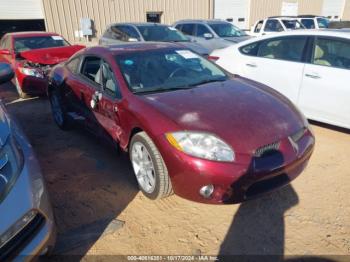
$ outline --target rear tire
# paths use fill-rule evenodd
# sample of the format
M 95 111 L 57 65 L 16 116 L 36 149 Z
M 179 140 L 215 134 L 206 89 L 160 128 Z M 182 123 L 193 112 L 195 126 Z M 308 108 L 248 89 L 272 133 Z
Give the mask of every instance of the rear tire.
M 24 92 L 23 91 L 21 86 L 20 85 L 17 77 L 15 77 L 15 84 L 17 92 L 20 98 L 24 99 L 29 98 L 28 94 L 27 94 Z
M 60 90 L 58 88 L 54 88 L 50 94 L 49 95 L 50 103 L 51 105 L 52 115 L 55 122 L 59 128 L 66 131 L 72 129 L 72 124 L 67 113 L 66 108 L 64 104 Z
M 144 132 L 141 132 L 134 135 L 131 140 L 129 153 L 134 172 L 139 185 L 140 190 L 142 191 L 145 196 L 153 200 L 167 197 L 173 194 L 172 186 L 170 178 L 168 174 L 167 168 L 161 155 L 156 146 L 148 135 Z

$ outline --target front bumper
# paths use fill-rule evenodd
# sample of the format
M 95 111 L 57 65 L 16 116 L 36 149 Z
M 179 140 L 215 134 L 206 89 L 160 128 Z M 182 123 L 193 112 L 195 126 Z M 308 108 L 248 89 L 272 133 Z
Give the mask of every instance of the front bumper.
M 47 91 L 48 84 L 48 80 L 47 77 L 43 78 L 33 77 L 35 76 L 28 76 L 21 73 L 17 68 L 16 72 L 16 76 L 18 80 L 19 85 L 23 92 L 30 95 L 46 95 Z
M 21 260 L 29 260 L 34 256 L 44 253 L 54 246 L 56 233 L 53 214 L 49 199 L 41 173 L 40 169 L 34 154 L 24 135 L 18 130 L 14 134 L 22 149 L 24 157 L 24 166 L 14 186 L 7 196 L 0 204 L 0 237 L 4 234 L 19 220 L 30 211 L 36 211 L 38 215 L 28 224 L 24 227 L 4 245 L 0 249 L 0 261 L 17 258 Z
M 287 138 L 281 141 L 280 150 L 263 157 L 253 157 L 250 155 L 243 155 L 237 154 L 236 162 L 230 163 L 224 163 L 200 159 L 189 156 L 173 148 L 164 137 L 158 138 L 158 145 L 168 170 L 171 180 L 174 193 L 183 198 L 198 202 L 212 204 L 230 204 L 239 203 L 259 196 L 267 192 L 272 191 L 288 184 L 299 175 L 306 167 L 314 149 L 315 139 L 310 130 L 307 130 L 303 137 L 298 142 L 298 150 L 296 150 Z M 208 185 L 214 185 L 214 191 L 210 198 L 204 198 L 199 192 L 202 187 Z

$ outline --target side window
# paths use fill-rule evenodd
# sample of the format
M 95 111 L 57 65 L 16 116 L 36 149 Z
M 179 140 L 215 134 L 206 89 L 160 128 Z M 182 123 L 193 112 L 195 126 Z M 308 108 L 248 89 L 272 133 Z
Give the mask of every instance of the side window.
M 179 24 L 175 26 L 176 29 L 180 31 L 182 31 L 182 24 Z
M 0 47 L 1 49 L 5 49 L 5 46 L 4 45 L 6 37 L 2 37 L 0 41 Z
M 194 31 L 195 25 L 193 24 L 184 24 L 182 25 L 182 29 L 181 31 L 186 35 L 192 35 L 190 36 L 194 35 Z
M 75 74 L 79 72 L 78 71 L 81 59 L 80 57 L 76 57 L 76 58 L 71 59 L 66 65 L 69 70 L 73 73 Z
M 134 38 L 140 40 L 140 37 L 135 29 L 129 26 L 124 26 L 120 25 L 122 26 L 112 26 L 111 29 L 110 36 L 113 40 L 114 39 L 122 41 L 129 41 L 129 38 Z
M 11 46 L 11 37 L 5 37 L 7 38 L 3 39 L 3 41 L 2 45 L 4 49 L 12 50 L 10 49 L 12 49 Z
M 210 30 L 204 25 L 200 24 L 197 24 L 197 27 L 196 36 L 200 37 L 204 37 L 204 35 L 209 33 L 210 34 L 211 34 Z
M 240 48 L 240 52 L 245 55 L 253 56 L 257 56 L 259 48 L 260 42 L 256 42 L 242 47 Z
M 116 80 L 114 76 L 114 74 L 109 65 L 105 62 L 103 62 L 101 67 L 102 73 L 102 82 L 104 89 L 104 91 L 108 94 L 120 99 L 121 97 L 121 93 Z
M 281 24 L 278 20 L 274 19 L 271 19 L 267 21 L 265 27 L 264 31 L 267 32 L 279 32 L 283 31 L 283 28 Z
M 315 24 L 313 19 L 301 19 L 301 23 L 306 27 L 304 28 L 311 29 L 315 29 Z
M 94 82 L 100 85 L 102 84 L 102 82 L 100 70 L 101 59 L 97 57 L 86 57 L 83 64 L 81 72 L 82 75 Z
M 327 38 L 317 38 L 315 42 L 313 56 L 312 63 L 316 65 L 335 67 L 346 69 L 350 69 L 350 41 L 346 40 L 335 39 Z
M 291 61 L 296 62 L 301 62 L 303 57 L 304 49 L 307 41 L 307 37 L 284 37 L 282 38 L 275 38 L 267 40 L 261 43 L 259 48 L 258 55 L 259 57 L 275 59 Z
M 255 33 L 259 33 L 260 32 L 263 25 L 263 21 L 264 22 L 262 19 L 261 21 L 259 21 L 254 30 Z

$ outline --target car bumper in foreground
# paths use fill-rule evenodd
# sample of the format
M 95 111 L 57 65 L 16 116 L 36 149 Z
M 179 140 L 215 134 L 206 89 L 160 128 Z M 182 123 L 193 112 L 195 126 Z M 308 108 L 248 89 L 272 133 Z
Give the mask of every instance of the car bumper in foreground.
M 25 137 L 19 132 L 15 136 L 21 147 L 24 157 L 24 166 L 15 184 L 7 196 L 0 204 L 0 237 L 3 239 L 0 248 L 0 261 L 5 261 L 11 259 L 29 260 L 35 256 L 43 254 L 47 252 L 54 246 L 56 233 L 53 215 L 48 196 L 39 166 L 30 146 L 26 141 Z

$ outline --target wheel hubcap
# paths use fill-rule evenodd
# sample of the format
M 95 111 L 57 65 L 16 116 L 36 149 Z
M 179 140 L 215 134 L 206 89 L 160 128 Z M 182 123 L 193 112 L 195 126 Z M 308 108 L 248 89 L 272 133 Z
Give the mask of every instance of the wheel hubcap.
M 153 162 L 151 157 L 146 147 L 140 142 L 133 143 L 131 154 L 131 159 L 135 175 L 141 188 L 147 193 L 151 193 L 154 191 L 156 182 L 155 177 L 155 170 Z
M 53 116 L 56 122 L 61 125 L 63 122 L 63 115 L 60 103 L 56 95 L 53 94 L 51 97 L 51 101 Z

